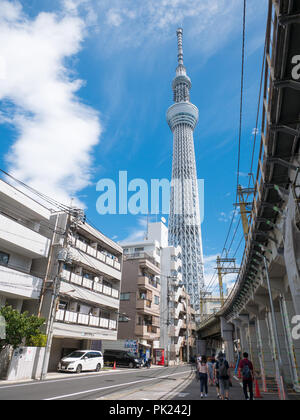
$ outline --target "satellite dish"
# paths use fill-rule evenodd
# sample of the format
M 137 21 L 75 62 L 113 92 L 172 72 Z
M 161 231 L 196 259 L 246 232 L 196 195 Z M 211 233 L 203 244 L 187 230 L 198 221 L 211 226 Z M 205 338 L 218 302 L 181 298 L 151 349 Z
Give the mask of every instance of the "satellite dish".
M 163 217 L 161 217 L 161 221 L 164 223 L 166 223 L 166 219 Z

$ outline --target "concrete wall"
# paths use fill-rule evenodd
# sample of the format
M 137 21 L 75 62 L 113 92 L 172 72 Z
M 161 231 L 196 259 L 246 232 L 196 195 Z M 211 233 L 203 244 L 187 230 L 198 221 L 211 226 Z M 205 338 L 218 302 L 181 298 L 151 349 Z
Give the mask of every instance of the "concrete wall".
M 14 350 L 12 356 L 7 372 L 6 380 L 10 381 L 32 379 L 37 379 L 40 377 L 44 355 L 45 348 L 29 347 L 21 347 Z

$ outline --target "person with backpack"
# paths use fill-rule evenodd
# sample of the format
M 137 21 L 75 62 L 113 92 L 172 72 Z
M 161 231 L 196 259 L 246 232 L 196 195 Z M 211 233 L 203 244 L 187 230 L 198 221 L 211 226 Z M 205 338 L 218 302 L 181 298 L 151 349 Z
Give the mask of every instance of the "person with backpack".
M 230 370 L 229 365 L 226 359 L 225 360 L 225 355 L 221 352 L 219 352 L 217 361 L 215 364 L 215 374 L 220 391 L 220 398 L 223 400 L 229 400 L 230 375 Z
M 242 374 L 243 380 L 243 389 L 246 401 L 247 400 L 253 400 L 253 389 L 254 371 L 252 362 L 248 359 L 248 353 L 244 351 L 243 355 L 243 359 L 240 361 L 239 368 Z M 248 393 L 248 388 L 249 390 L 249 396 Z M 250 394 L 250 399 L 249 397 Z
M 201 359 L 202 360 L 198 362 L 198 368 L 200 383 L 200 398 L 203 398 L 203 392 L 205 392 L 205 397 L 207 397 L 208 391 L 208 367 L 207 360 L 206 356 L 202 356 Z

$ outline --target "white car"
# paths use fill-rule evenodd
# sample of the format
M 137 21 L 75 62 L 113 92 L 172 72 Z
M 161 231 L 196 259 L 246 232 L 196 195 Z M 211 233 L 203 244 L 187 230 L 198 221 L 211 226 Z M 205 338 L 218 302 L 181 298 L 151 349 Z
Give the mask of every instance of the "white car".
M 61 359 L 58 365 L 58 371 L 64 371 L 80 373 L 84 371 L 94 371 L 99 372 L 103 368 L 104 364 L 103 356 L 100 351 L 84 350 L 77 350 L 72 352 L 72 353 Z

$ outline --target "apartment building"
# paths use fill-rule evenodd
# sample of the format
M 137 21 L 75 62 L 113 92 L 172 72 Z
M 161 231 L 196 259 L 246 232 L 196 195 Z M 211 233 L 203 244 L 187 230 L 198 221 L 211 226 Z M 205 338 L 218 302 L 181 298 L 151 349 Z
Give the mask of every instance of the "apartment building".
M 49 237 L 49 222 L 51 214 L 49 210 L 28 196 L 4 181 L 0 179 L 0 306 L 9 305 L 21 312 L 27 311 L 31 314 L 37 313 L 40 294 L 42 289 L 51 241 Z
M 195 312 L 191 306 L 190 297 L 186 292 L 182 282 L 182 274 L 181 247 L 168 246 L 168 228 L 163 222 L 149 223 L 147 235 L 149 240 L 156 240 L 160 243 L 161 271 L 161 290 L 160 323 L 161 330 L 160 339 L 160 347 L 165 350 L 165 357 L 166 363 L 171 364 L 180 361 L 186 361 L 188 356 L 195 353 L 195 334 L 196 330 L 195 319 Z
M 122 276 L 122 284 L 120 300 L 120 312 L 118 336 L 118 340 L 132 340 L 136 342 L 136 349 L 140 357 L 153 357 L 155 349 L 159 348 L 160 328 L 160 255 L 160 244 L 156 241 L 145 241 L 138 243 L 130 243 L 123 245 L 124 257 Z
M 72 218 L 68 239 L 68 252 L 64 266 L 60 274 L 59 303 L 56 313 L 53 328 L 53 338 L 48 371 L 55 370 L 60 358 L 76 349 L 87 349 L 102 350 L 102 340 L 117 340 L 117 335 L 123 249 L 88 223 L 75 224 Z M 50 263 L 49 276 L 53 278 L 58 269 L 57 255 L 62 243 L 62 232 L 67 228 L 67 214 L 61 213 L 51 216 L 51 224 L 56 231 Z M 49 316 L 52 291 L 46 288 L 43 294 L 42 314 Z

